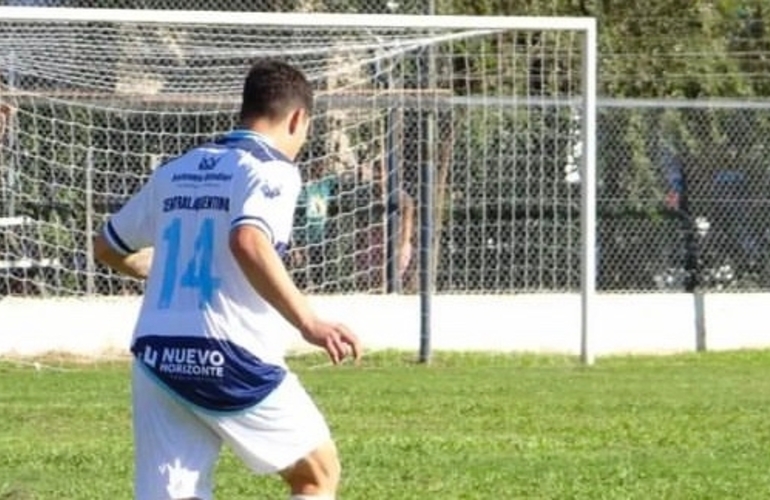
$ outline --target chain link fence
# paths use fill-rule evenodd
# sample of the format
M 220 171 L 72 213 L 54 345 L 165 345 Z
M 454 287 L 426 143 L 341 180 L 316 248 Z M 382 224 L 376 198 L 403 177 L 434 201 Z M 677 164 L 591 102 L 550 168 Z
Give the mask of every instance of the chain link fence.
M 600 100 L 598 127 L 597 286 L 600 291 L 627 293 L 636 292 L 691 291 L 697 288 L 713 291 L 753 291 L 770 289 L 770 163 L 766 141 L 770 119 L 770 106 L 736 101 Z M 542 158 L 555 153 L 559 165 L 569 166 L 568 152 L 550 153 L 543 147 L 537 151 L 513 153 L 517 160 L 501 173 L 487 169 L 484 176 L 452 176 L 450 182 L 460 182 L 464 189 L 478 193 L 469 205 L 455 198 L 441 233 L 437 289 L 446 292 L 563 291 L 579 287 L 579 179 L 571 168 L 542 170 Z M 553 138 L 563 134 L 542 122 L 533 128 L 550 128 Z M 491 211 L 485 202 L 491 196 L 498 201 Z M 489 164 L 505 164 L 505 158 L 493 158 Z M 490 186 L 489 178 L 499 179 L 497 185 Z
M 683 103 L 615 101 L 600 107 L 598 129 L 598 288 L 603 291 L 624 292 L 686 291 L 696 287 L 716 291 L 753 291 L 770 289 L 770 160 L 765 139 L 770 133 L 770 113 L 763 107 L 736 102 L 715 109 L 712 103 L 689 101 Z M 571 169 L 563 147 L 550 151 L 562 160 L 554 162 L 544 148 L 523 152 L 491 147 L 474 151 L 462 138 L 462 127 L 473 123 L 455 116 L 453 128 L 446 125 L 438 144 L 438 178 L 443 181 L 437 244 L 436 290 L 445 293 L 547 292 L 573 290 L 579 286 L 579 179 Z M 141 286 L 97 268 L 90 286 L 82 232 L 76 231 L 89 209 L 77 193 L 65 200 L 54 191 L 85 183 L 84 171 L 63 170 L 28 152 L 76 139 L 70 130 L 39 130 L 40 113 L 25 115 L 36 120 L 36 137 L 51 144 L 5 146 L 2 153 L 6 161 L 14 155 L 25 176 L 34 176 L 38 193 L 15 206 L 15 214 L 43 222 L 24 235 L 6 229 L 2 243 L 5 260 L 15 253 L 41 260 L 54 251 L 63 266 L 40 276 L 23 269 L 0 280 L 3 293 L 24 294 L 139 293 Z M 321 238 L 307 243 L 310 226 L 304 214 L 311 197 L 301 200 L 297 215 L 296 245 L 307 250 L 302 258 L 289 262 L 298 282 L 314 293 L 382 292 L 387 282 L 386 258 L 380 254 L 378 263 L 369 262 L 373 251 L 385 252 L 383 214 L 388 210 L 383 185 L 343 175 L 332 189 L 331 216 Z M 91 140 L 100 145 L 87 160 L 95 167 L 92 181 L 99 198 L 90 200 L 94 229 L 132 193 L 152 168 L 152 151 L 160 156 L 206 138 L 209 130 L 227 130 L 232 124 L 231 112 L 181 119 L 156 108 L 118 118 L 90 111 Z M 402 189 L 416 199 L 419 141 L 399 144 L 403 168 Z M 402 138 L 421 135 L 418 117 L 401 114 Z M 416 291 L 414 260 L 404 275 L 404 291 Z M 5 211 L 13 205 L 14 195 L 6 188 L 2 198 Z M 485 164 L 469 163 L 464 155 L 484 155 Z M 369 146 L 384 147 L 382 135 L 372 136 Z M 302 161 L 313 164 L 312 148 Z M 382 170 L 382 163 L 371 162 L 368 167 Z M 555 167 L 543 170 L 544 160 Z M 524 131 L 534 132 L 536 123 Z M 126 154 L 140 150 L 149 154 Z
M 696 287 L 712 290 L 737 291 L 766 290 L 770 287 L 770 220 L 767 213 L 770 196 L 770 163 L 766 139 L 770 122 L 770 107 L 742 102 L 688 100 L 684 101 L 640 101 L 632 108 L 628 102 L 616 101 L 600 113 L 598 152 L 599 174 L 599 287 L 605 290 L 690 290 Z

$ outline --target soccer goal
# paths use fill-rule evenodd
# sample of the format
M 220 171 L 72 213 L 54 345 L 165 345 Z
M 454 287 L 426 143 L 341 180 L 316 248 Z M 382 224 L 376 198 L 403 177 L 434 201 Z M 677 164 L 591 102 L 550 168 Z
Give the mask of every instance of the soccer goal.
M 142 290 L 141 284 L 112 274 L 92 261 L 91 237 L 107 215 L 120 207 L 159 163 L 235 126 L 243 76 L 256 57 L 280 57 L 301 67 L 318 90 L 312 137 L 300 160 L 306 180 L 287 263 L 297 282 L 324 311 L 352 324 L 371 347 L 420 348 L 421 359 L 427 360 L 431 348 L 555 350 L 579 353 L 586 363 L 592 360 L 589 338 L 595 277 L 595 160 L 596 26 L 593 18 L 431 16 L 216 12 L 0 7 L 0 297 L 0 351 L 83 350 L 125 347 Z

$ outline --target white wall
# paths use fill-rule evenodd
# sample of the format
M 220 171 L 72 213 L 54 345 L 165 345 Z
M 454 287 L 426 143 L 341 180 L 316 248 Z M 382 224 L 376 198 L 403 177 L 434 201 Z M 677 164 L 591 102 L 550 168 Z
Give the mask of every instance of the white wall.
M 578 353 L 580 345 L 580 303 L 578 295 L 454 295 L 434 297 L 432 347 L 438 349 L 491 350 Z M 62 351 L 80 355 L 126 352 L 139 302 L 136 298 L 116 297 L 93 299 L 29 299 L 7 298 L 0 301 L 0 354 L 30 355 L 53 351 Z M 599 355 L 611 353 L 660 353 L 695 350 L 695 321 L 693 296 L 685 294 L 651 294 L 647 295 L 603 295 L 596 298 L 590 341 L 592 350 Z M 338 297 L 315 297 L 313 301 L 318 310 L 329 318 L 342 320 L 354 328 L 370 349 L 394 348 L 417 351 L 419 344 L 419 299 L 415 296 L 342 296 Z M 770 294 L 713 294 L 705 297 L 707 344 L 708 349 L 726 349 L 770 347 L 770 332 L 763 308 L 770 306 Z M 287 335 L 293 336 L 295 348 L 303 347 L 296 333 L 287 327 Z

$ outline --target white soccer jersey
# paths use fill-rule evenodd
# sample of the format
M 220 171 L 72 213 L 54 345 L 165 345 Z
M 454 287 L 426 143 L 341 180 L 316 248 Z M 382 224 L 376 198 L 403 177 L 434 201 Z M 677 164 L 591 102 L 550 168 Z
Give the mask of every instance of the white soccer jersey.
M 150 246 L 154 247 L 153 261 L 132 343 L 133 353 L 151 373 L 185 399 L 207 409 L 220 411 L 239 410 L 258 403 L 283 380 L 285 340 L 276 325 L 283 319 L 253 290 L 229 249 L 229 234 L 232 228 L 245 224 L 254 225 L 266 233 L 280 253 L 287 248 L 301 182 L 297 167 L 261 136 L 248 131 L 235 131 L 212 143 L 195 148 L 157 169 L 146 184 L 105 226 L 104 235 L 115 250 L 126 253 Z

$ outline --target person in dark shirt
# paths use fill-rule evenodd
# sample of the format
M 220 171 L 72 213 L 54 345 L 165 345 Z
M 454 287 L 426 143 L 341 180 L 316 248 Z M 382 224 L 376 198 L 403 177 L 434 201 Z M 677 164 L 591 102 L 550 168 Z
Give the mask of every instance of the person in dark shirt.
M 388 195 L 384 167 L 381 162 L 374 161 L 371 165 L 371 176 L 362 175 L 363 181 L 359 186 L 357 194 L 358 206 L 362 207 L 357 218 L 356 243 L 356 272 L 359 291 L 374 292 L 385 292 L 388 259 L 387 252 L 387 218 L 390 211 L 389 207 L 396 203 L 398 208 L 398 240 L 395 246 L 396 254 L 390 258 L 397 258 L 397 270 L 399 279 L 402 279 L 411 261 L 413 250 L 412 240 L 414 232 L 415 204 L 413 198 L 402 189 Z

